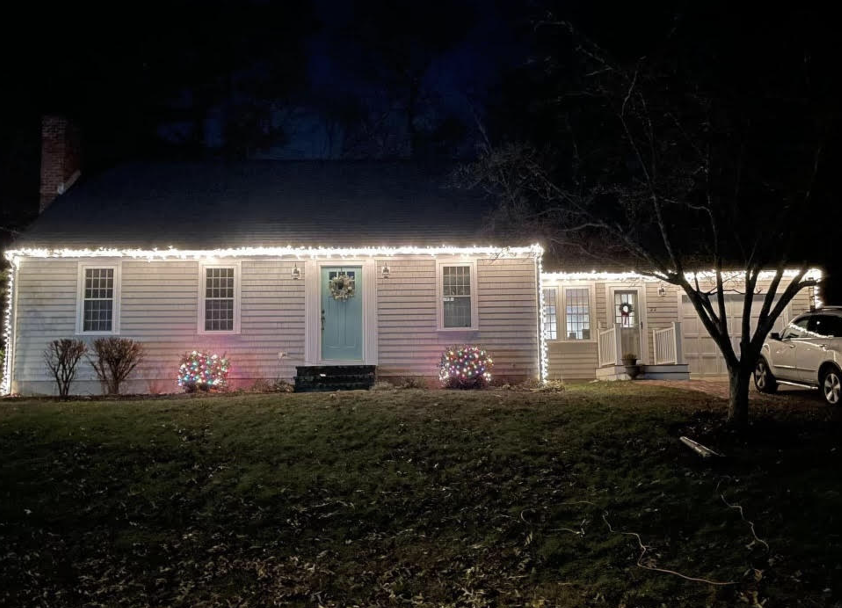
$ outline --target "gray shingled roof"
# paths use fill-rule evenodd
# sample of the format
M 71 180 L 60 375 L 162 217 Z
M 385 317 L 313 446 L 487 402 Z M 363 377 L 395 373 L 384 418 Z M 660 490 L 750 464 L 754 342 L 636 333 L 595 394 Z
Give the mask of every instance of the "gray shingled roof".
M 119 166 L 96 177 L 82 180 L 54 202 L 15 244 L 21 247 L 117 247 L 201 249 L 248 246 L 271 246 L 486 245 L 495 240 L 481 230 L 493 202 L 476 193 L 447 187 L 448 167 L 432 167 L 405 162 L 277 161 L 251 161 L 239 163 L 206 162 L 135 163 Z M 502 245 L 521 245 L 529 243 L 492 243 Z

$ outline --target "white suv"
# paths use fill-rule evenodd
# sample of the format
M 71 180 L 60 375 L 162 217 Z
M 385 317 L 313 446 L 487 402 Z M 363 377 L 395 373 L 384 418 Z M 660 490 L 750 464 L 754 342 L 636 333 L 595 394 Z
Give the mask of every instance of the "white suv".
M 797 317 L 785 329 L 782 334 L 772 333 L 764 344 L 754 374 L 755 385 L 760 392 L 772 393 L 776 391 L 779 383 L 820 389 L 826 402 L 835 406 L 842 401 L 842 308 L 827 307 Z

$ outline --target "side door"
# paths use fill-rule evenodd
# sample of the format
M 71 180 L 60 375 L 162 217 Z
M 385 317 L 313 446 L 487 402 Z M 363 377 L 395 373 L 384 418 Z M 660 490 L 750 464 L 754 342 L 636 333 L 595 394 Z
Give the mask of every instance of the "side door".
M 801 317 L 796 319 L 785 328 L 780 340 L 768 340 L 771 353 L 771 363 L 774 375 L 780 379 L 794 381 L 800 381 L 797 359 L 797 352 L 801 342 L 807 334 L 807 329 L 810 317 Z
M 832 342 L 839 332 L 838 325 L 842 318 L 825 314 L 817 314 L 810 317 L 806 335 L 801 340 L 796 349 L 799 378 L 802 382 L 818 385 L 818 371 L 822 363 L 829 358 L 828 348 L 834 347 Z

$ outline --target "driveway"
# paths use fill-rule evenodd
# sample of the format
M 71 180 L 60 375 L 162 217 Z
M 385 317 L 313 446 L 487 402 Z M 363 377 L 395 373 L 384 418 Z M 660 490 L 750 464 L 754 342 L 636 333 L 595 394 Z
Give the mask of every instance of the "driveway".
M 639 382 L 671 388 L 678 388 L 703 392 L 719 398 L 725 399 L 729 397 L 729 382 L 724 380 L 690 380 L 676 381 L 654 380 L 643 380 Z M 789 400 L 796 399 L 808 399 L 820 402 L 821 399 L 817 391 L 795 387 L 780 385 L 777 395 L 763 395 L 764 398 Z M 754 397 L 760 395 L 752 383 L 751 392 Z

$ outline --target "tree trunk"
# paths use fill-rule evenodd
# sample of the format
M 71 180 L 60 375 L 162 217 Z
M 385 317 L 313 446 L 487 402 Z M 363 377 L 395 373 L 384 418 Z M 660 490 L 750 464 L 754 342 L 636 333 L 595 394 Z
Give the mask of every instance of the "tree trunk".
M 733 368 L 729 368 L 729 387 L 730 389 L 728 411 L 728 422 L 732 425 L 740 429 L 746 428 L 748 424 L 749 392 L 752 375 L 752 368 L 742 363 Z

